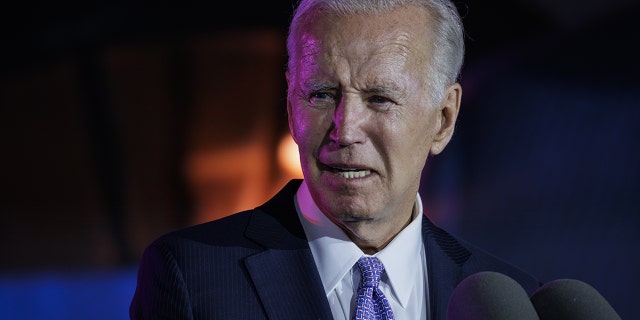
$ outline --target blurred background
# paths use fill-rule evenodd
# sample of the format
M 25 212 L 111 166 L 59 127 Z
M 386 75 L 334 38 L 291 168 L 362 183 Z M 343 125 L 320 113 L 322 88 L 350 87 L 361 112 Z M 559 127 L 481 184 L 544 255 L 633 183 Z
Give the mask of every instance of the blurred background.
M 234 3 L 206 2 L 147 3 L 142 1 L 62 2 L 23 1 L 3 8 L 0 82 L 0 316 L 9 319 L 125 319 L 135 287 L 137 264 L 145 246 L 165 232 L 255 207 L 277 192 L 289 179 L 301 177 L 286 124 L 285 36 L 294 1 Z M 426 211 L 435 223 L 536 275 L 543 282 L 561 278 L 579 279 L 596 287 L 625 320 L 640 317 L 633 309 L 640 280 L 640 201 L 640 70 L 637 17 L 640 12 L 637 0 L 489 0 L 456 2 L 467 30 L 467 56 L 461 80 L 464 95 L 457 131 L 444 153 L 428 161 L 421 190 Z

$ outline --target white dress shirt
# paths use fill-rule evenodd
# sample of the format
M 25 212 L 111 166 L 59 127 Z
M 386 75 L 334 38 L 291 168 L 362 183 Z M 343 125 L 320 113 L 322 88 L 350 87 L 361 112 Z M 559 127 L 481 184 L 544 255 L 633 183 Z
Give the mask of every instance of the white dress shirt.
M 369 256 L 353 243 L 344 232 L 324 215 L 314 202 L 304 181 L 303 181 L 295 196 L 296 207 L 311 249 L 316 264 L 335 320 L 348 320 L 353 317 L 356 293 L 360 279 L 360 273 L 355 265 L 358 259 L 363 256 Z M 385 267 L 386 273 L 382 276 L 379 286 L 389 301 L 397 320 L 411 320 L 428 319 L 428 295 L 427 270 L 424 246 L 421 232 L 423 209 L 419 194 L 417 194 L 414 209 L 414 220 L 398 234 L 384 249 L 374 255 L 379 258 Z

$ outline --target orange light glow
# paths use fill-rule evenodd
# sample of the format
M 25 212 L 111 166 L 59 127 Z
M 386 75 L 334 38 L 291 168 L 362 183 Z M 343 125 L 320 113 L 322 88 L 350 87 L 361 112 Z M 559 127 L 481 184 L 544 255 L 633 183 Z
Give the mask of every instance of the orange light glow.
M 302 178 L 302 172 L 299 160 L 299 155 L 298 148 L 296 144 L 291 135 L 287 133 L 281 139 L 278 146 L 277 154 L 278 158 L 278 162 L 282 169 L 294 178 Z

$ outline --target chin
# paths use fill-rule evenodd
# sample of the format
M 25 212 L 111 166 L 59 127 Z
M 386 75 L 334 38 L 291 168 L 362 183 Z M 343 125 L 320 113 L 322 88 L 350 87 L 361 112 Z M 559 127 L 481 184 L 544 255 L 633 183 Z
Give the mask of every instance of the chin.
M 347 222 L 369 221 L 374 219 L 375 215 L 370 207 L 366 207 L 364 206 L 351 203 L 351 204 L 345 201 L 339 202 L 334 202 L 326 207 L 333 217 L 342 221 Z

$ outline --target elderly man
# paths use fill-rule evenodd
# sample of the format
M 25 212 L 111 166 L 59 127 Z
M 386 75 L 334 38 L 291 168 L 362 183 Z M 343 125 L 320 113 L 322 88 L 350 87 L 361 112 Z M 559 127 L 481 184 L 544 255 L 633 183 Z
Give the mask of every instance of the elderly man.
M 457 284 L 471 274 L 488 270 L 503 273 L 518 281 L 530 294 L 541 284 L 531 276 L 467 243 L 462 242 L 431 223 L 424 214 L 418 192 L 421 174 L 428 156 L 440 153 L 452 137 L 461 99 L 461 86 L 456 82 L 463 59 L 463 31 L 457 11 L 449 1 L 427 0 L 368 1 L 364 0 L 302 0 L 291 22 L 287 44 L 289 57 L 287 74 L 288 90 L 287 108 L 291 133 L 299 148 L 304 180 L 292 181 L 270 200 L 258 208 L 165 235 L 148 247 L 141 263 L 137 289 L 130 310 L 131 318 L 230 319 L 441 319 L 445 317 L 448 300 Z

